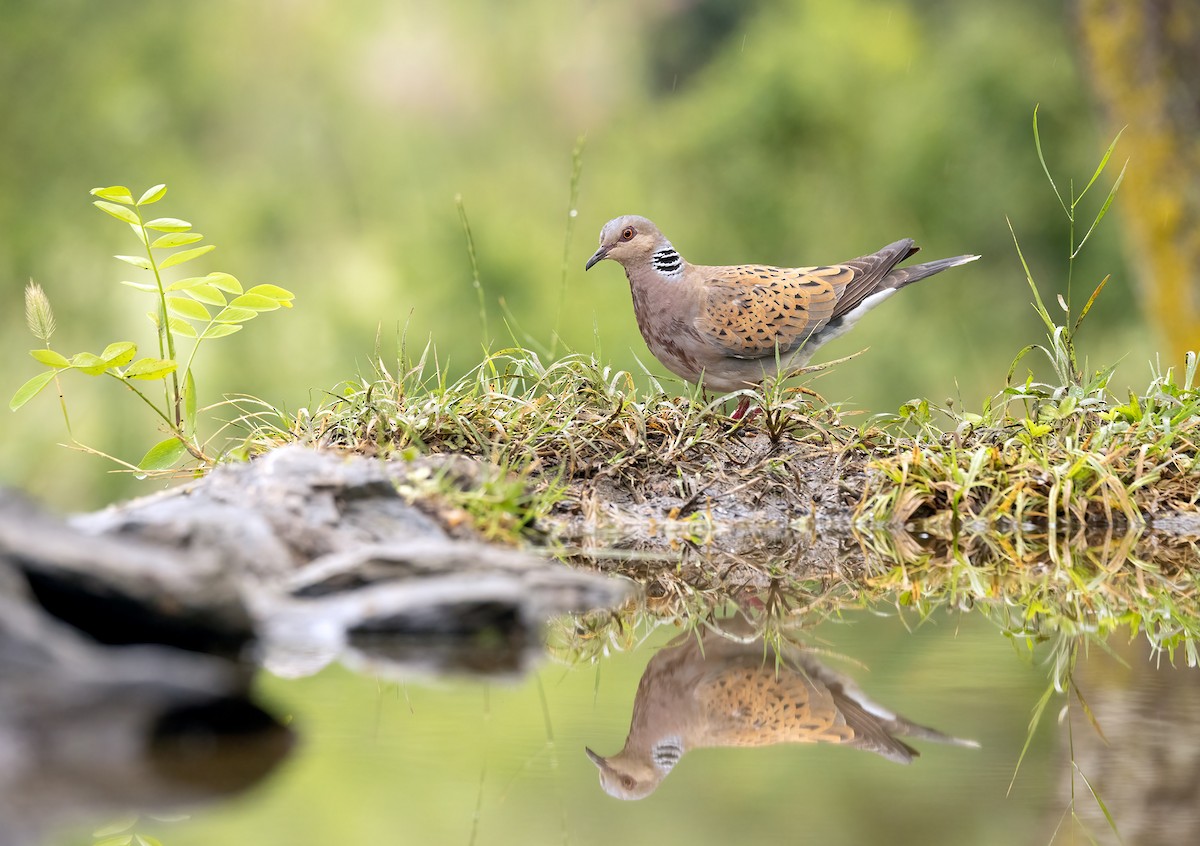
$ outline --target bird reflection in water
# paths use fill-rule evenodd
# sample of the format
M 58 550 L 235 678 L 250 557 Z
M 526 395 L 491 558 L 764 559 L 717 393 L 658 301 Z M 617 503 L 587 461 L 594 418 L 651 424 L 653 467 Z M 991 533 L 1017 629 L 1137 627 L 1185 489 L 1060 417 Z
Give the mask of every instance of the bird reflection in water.
M 789 743 L 832 743 L 869 751 L 899 763 L 909 764 L 920 752 L 898 738 L 905 737 L 964 747 L 978 747 L 978 742 L 953 737 L 915 723 L 870 700 L 851 679 L 825 666 L 812 655 L 793 644 L 772 645 L 761 638 L 743 638 L 707 629 L 701 635 L 689 634 L 658 652 L 648 663 L 637 689 L 629 734 L 621 751 L 606 758 L 587 748 L 586 753 L 599 769 L 601 786 L 613 797 L 640 800 L 653 792 L 688 750 L 709 747 L 747 747 Z

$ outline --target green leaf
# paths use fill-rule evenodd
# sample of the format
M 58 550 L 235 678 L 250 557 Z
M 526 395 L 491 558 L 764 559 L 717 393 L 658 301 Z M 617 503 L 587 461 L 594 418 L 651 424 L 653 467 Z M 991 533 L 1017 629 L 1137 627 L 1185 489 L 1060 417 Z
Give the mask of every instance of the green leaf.
M 186 372 L 183 389 L 186 430 L 190 435 L 196 431 L 196 417 L 197 411 L 196 388 L 193 375 L 191 369 Z
M 1078 203 L 1097 180 L 1105 168 L 1118 142 L 1126 127 L 1122 127 L 1118 132 L 1102 157 L 1096 169 L 1091 178 L 1085 187 L 1076 198 L 1076 203 Z
M 181 264 L 199 257 L 215 249 L 215 245 L 210 244 L 203 246 L 185 250 L 172 254 L 160 262 L 160 269 L 164 269 Z
M 250 320 L 257 316 L 258 312 L 250 309 L 226 307 L 213 318 L 216 323 L 241 323 Z
M 124 206 L 119 205 L 101 200 L 97 200 L 92 203 L 98 208 L 110 215 L 129 224 L 136 225 L 140 225 L 140 220 L 135 212 Z
M 221 307 L 226 306 L 226 299 L 224 294 L 214 286 L 206 284 L 200 284 L 187 289 L 185 293 L 192 298 L 204 303 Z
M 1099 283 L 1092 293 L 1075 322 L 1072 328 L 1072 335 L 1076 332 L 1096 301 L 1101 292 L 1109 280 L 1110 275 L 1106 275 Z
M 1033 131 L 1036 149 L 1038 157 L 1044 172 L 1055 194 L 1068 218 L 1072 218 L 1072 210 L 1068 208 L 1051 175 L 1043 154 L 1041 145 L 1037 119 L 1039 106 L 1035 106 L 1033 117 Z
M 164 184 L 158 184 L 146 190 L 137 202 L 138 206 L 151 204 L 160 200 L 165 194 L 168 187 Z
M 177 369 L 177 363 L 171 360 L 151 358 L 143 358 L 134 363 L 126 370 L 124 375 L 128 378 L 133 378 L 147 380 L 161 379 Z
M 137 350 L 136 344 L 129 342 L 115 342 L 108 345 L 102 353 L 100 357 L 107 363 L 109 367 L 121 367 L 133 360 Z
M 168 324 L 172 332 L 177 336 L 185 337 L 194 339 L 198 337 L 197 329 L 190 323 L 178 317 L 169 317 Z
M 50 370 L 41 373 L 24 383 L 13 396 L 9 404 L 10 410 L 15 411 L 21 407 L 42 391 L 49 382 L 54 378 L 56 371 Z
M 149 259 L 144 257 L 120 255 L 116 255 L 114 258 L 144 270 L 152 270 L 153 266 Z
M 164 217 L 154 219 L 145 223 L 146 228 L 164 232 L 184 232 L 191 229 L 192 225 L 190 222 L 181 219 Z
M 98 375 L 102 374 L 109 369 L 109 365 L 100 357 L 88 352 L 81 352 L 74 355 L 71 359 L 71 367 L 89 375 Z
M 208 339 L 213 339 L 227 336 L 235 333 L 244 327 L 239 324 L 217 323 L 206 328 L 200 337 L 201 340 Z
M 151 471 L 168 469 L 177 463 L 187 452 L 186 445 L 177 437 L 172 437 L 159 442 L 151 448 L 138 463 L 138 467 L 143 470 Z
M 243 289 L 239 281 L 233 275 L 223 272 L 212 272 L 207 276 L 209 283 L 224 291 L 238 295 L 242 293 Z
M 157 293 L 158 289 L 156 284 L 152 283 L 143 283 L 125 280 L 124 280 L 119 283 L 145 292 Z
M 160 325 L 159 316 L 157 310 L 146 313 L 146 316 L 155 327 L 157 329 Z
M 210 313 L 204 305 L 186 296 L 173 296 L 166 299 L 167 307 L 169 311 L 184 318 L 206 322 L 210 319 Z
M 91 189 L 90 194 L 106 200 L 111 200 L 119 203 L 132 204 L 133 200 L 130 190 L 124 186 L 111 186 Z
M 129 225 L 135 237 L 144 245 L 148 245 L 148 240 L 147 233 L 140 224 L 130 223 Z
M 38 349 L 30 350 L 30 355 L 40 363 L 57 368 L 63 368 L 71 366 L 69 360 L 59 353 L 49 349 L 42 348 Z
M 151 245 L 154 249 L 170 248 L 188 245 L 203 240 L 204 236 L 200 233 L 192 232 L 171 232 L 158 237 Z
M 1127 169 L 1128 161 L 1127 159 L 1121 171 L 1116 179 L 1099 212 L 1078 246 L 1072 254 L 1071 259 L 1077 257 L 1082 248 L 1101 221 L 1104 218 L 1115 199 L 1116 194 L 1123 180 Z
M 1011 234 L 1029 286 L 1033 295 L 1035 310 L 1041 318 L 1046 326 L 1048 332 L 1053 333 L 1055 326 L 1054 322 L 1045 307 L 1036 284 L 1033 278 L 1032 273 L 1020 247 L 1018 240 L 1010 220 L 1005 216 Z M 1024 350 L 1018 357 L 1024 354 Z
M 280 302 L 273 298 L 250 292 L 237 297 L 229 303 L 231 308 L 238 308 L 247 309 L 255 311 L 268 311 L 280 308 Z
M 291 291 L 275 285 L 267 284 L 253 286 L 247 293 L 261 295 L 279 301 L 280 305 L 284 307 L 290 307 L 288 302 L 292 300 L 296 297 Z

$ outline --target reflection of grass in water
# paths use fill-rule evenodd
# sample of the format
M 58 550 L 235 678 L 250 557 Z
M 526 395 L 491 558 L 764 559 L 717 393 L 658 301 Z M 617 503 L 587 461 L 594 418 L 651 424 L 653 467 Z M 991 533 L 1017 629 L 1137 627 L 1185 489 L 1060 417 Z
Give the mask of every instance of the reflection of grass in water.
M 1144 637 L 1155 653 L 1196 666 L 1200 615 L 1195 544 L 1184 542 L 1173 548 L 1160 547 L 1160 540 L 1133 532 L 1122 535 L 1082 533 L 1051 546 L 1047 533 L 984 534 L 946 538 L 880 531 L 862 538 L 859 553 L 847 556 L 838 572 L 815 578 L 799 569 L 789 578 L 780 562 L 755 565 L 761 577 L 750 587 L 743 569 L 736 580 L 715 578 L 721 566 L 684 568 L 633 558 L 607 560 L 603 567 L 648 583 L 647 593 L 621 610 L 561 619 L 551 627 L 551 654 L 564 663 L 595 662 L 610 652 L 634 648 L 663 626 L 687 633 L 739 616 L 775 647 L 791 641 L 819 623 L 855 610 L 898 614 L 913 628 L 943 611 L 983 614 L 1024 655 L 1040 654 L 1048 676 L 1046 688 L 1032 709 L 1026 740 L 1013 771 L 1014 783 L 1036 730 L 1058 695 L 1065 695 L 1062 708 L 1071 767 L 1071 800 L 1062 817 L 1084 827 L 1075 807 L 1077 784 L 1117 829 L 1103 798 L 1074 759 L 1074 721 L 1082 717 L 1103 738 L 1103 730 L 1073 677 L 1077 659 L 1091 649 L 1110 651 L 1106 641 L 1112 636 Z

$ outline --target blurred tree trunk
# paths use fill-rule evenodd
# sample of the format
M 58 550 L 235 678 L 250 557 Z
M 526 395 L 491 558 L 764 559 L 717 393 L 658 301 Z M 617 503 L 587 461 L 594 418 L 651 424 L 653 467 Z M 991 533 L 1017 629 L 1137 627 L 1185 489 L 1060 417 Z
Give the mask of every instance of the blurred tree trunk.
M 1195 0 L 1076 0 L 1075 11 L 1081 44 L 1094 90 L 1114 131 L 1125 126 L 1121 147 L 1130 159 L 1120 203 L 1137 261 L 1143 300 L 1149 316 L 1161 330 L 1173 361 L 1182 361 L 1184 351 L 1200 349 L 1200 4 Z

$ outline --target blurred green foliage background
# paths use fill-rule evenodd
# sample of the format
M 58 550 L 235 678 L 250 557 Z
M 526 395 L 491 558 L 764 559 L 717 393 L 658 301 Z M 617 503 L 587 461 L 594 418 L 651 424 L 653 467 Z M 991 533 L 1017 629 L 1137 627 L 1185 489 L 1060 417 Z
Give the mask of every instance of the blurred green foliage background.
M 381 2 L 377 0 L 162 3 L 14 0 L 0 8 L 0 341 L 6 397 L 37 371 L 23 323 L 22 288 L 31 277 L 46 288 L 58 316 L 57 350 L 98 350 L 111 340 L 151 341 L 143 296 L 117 284 L 131 270 L 108 257 L 137 247 L 124 228 L 90 206 L 89 188 L 110 184 L 171 186 L 155 213 L 187 218 L 219 248 L 188 271 L 228 270 L 248 285 L 273 281 L 297 292 L 296 311 L 262 317 L 246 332 L 211 348 L 199 369 L 201 404 L 241 391 L 290 409 L 316 404 L 342 379 L 370 371 L 378 334 L 384 358 L 392 362 L 402 331 L 417 349 L 430 337 L 453 375 L 478 362 L 482 347 L 554 338 L 620 367 L 663 373 L 638 337 L 625 280 L 612 264 L 582 275 L 600 226 L 618 213 L 647 214 L 693 262 L 802 264 L 843 260 L 911 235 L 930 258 L 976 251 L 984 260 L 908 290 L 820 355 L 827 359 L 871 347 L 815 384 L 826 397 L 869 412 L 890 411 L 914 395 L 976 404 L 999 388 L 1014 353 L 1041 335 L 1004 217 L 1009 216 L 1046 291 L 1065 284 L 1067 229 L 1035 157 L 1029 120 L 1037 103 L 1050 167 L 1083 185 L 1111 138 L 1097 130 L 1062 3 L 1037 0 L 966 4 L 928 0 L 760 0 L 738 4 L 704 0 Z M 58 448 L 62 422 L 49 392 L 16 414 L 4 413 L 0 477 L 64 508 L 86 508 L 146 488 L 95 460 Z M 1096 365 L 1127 357 L 1117 382 L 1144 383 L 1156 340 L 1139 320 L 1112 218 L 1085 251 L 1075 283 L 1088 291 L 1106 272 L 1115 274 L 1080 341 Z M 139 405 L 113 385 L 76 377 L 67 381 L 78 438 L 135 461 L 159 436 Z M 489 322 L 485 335 L 454 196 L 461 195 L 473 229 Z M 587 135 L 576 218 L 568 217 L 572 148 Z

